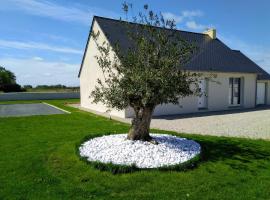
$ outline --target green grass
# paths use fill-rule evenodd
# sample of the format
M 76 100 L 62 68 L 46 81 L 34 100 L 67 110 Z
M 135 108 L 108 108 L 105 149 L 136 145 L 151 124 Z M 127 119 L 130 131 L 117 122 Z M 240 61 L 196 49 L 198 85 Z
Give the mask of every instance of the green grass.
M 0 199 L 131 199 L 246 199 L 270 199 L 270 141 L 203 136 L 179 134 L 179 135 L 193 139 L 200 143 L 203 149 L 202 160 L 196 168 L 182 172 L 174 171 L 143 170 L 125 174 L 115 174 L 105 171 L 101 171 L 81 160 L 76 153 L 76 145 L 81 142 L 83 138 L 93 135 L 100 135 L 114 133 L 122 133 L 128 131 L 128 125 L 71 108 L 64 105 L 67 100 L 46 101 L 73 113 L 65 115 L 37 116 L 12 118 L 0 118 Z

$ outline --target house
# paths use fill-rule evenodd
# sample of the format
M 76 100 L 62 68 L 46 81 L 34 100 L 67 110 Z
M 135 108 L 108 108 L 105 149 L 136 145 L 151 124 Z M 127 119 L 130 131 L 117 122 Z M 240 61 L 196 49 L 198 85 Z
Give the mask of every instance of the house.
M 194 55 L 190 61 L 184 66 L 186 70 L 194 72 L 200 72 L 206 77 L 210 74 L 215 73 L 214 81 L 208 81 L 208 79 L 202 79 L 200 83 L 201 90 L 207 95 L 197 96 L 191 96 L 179 99 L 180 105 L 166 104 L 157 106 L 153 114 L 154 116 L 213 111 L 236 109 L 254 108 L 259 105 L 270 105 L 270 75 L 242 53 L 237 50 L 232 50 L 216 37 L 216 30 L 212 29 L 202 33 L 198 33 L 183 31 L 176 31 L 180 36 L 189 42 L 194 42 L 199 48 L 199 52 Z M 90 95 L 96 84 L 96 80 L 102 77 L 102 73 L 97 62 L 95 56 L 99 53 L 90 33 L 85 50 L 79 74 L 80 82 L 81 107 L 100 112 L 106 112 L 108 109 L 102 103 L 96 104 L 92 103 Z M 122 49 L 128 48 L 128 41 L 126 28 L 121 21 L 112 19 L 94 16 L 90 32 L 100 32 L 99 40 L 105 41 L 112 45 L 117 41 Z M 130 107 L 120 111 L 114 109 L 110 111 L 111 115 L 124 118 L 133 116 L 133 112 Z

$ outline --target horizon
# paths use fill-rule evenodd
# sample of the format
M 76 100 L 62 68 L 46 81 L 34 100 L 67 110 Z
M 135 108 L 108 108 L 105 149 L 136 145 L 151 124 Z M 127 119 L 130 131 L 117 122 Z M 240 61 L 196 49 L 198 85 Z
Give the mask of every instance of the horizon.
M 78 74 L 91 24 L 94 15 L 113 19 L 126 18 L 121 9 L 123 1 L 90 1 L 80 0 L 75 3 L 71 0 L 59 0 L 55 1 L 49 0 L 10 0 L 9 2 L 0 2 L 0 21 L 1 25 L 0 38 L 0 65 L 15 73 L 18 83 L 22 85 L 53 85 L 60 84 L 68 86 L 79 86 Z M 241 51 L 253 61 L 266 71 L 270 73 L 270 38 L 266 38 L 270 33 L 270 29 L 268 21 L 270 14 L 267 10 L 267 5 L 269 8 L 270 2 L 262 1 L 259 6 L 254 2 L 239 1 L 232 4 L 233 1 L 221 1 L 218 3 L 212 0 L 206 4 L 193 0 L 188 2 L 171 0 L 165 2 L 152 0 L 147 2 L 150 8 L 157 12 L 161 11 L 166 19 L 175 19 L 178 30 L 198 33 L 202 33 L 206 28 L 216 28 L 217 32 L 217 37 L 229 47 Z M 138 4 L 134 1 L 130 1 L 133 5 L 133 13 L 136 13 L 143 8 L 144 2 L 140 0 Z

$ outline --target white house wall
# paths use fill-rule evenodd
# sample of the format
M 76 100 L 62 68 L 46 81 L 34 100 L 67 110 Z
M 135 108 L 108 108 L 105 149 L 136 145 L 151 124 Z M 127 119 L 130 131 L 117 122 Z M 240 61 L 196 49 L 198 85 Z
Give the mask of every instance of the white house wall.
M 80 91 L 81 107 L 82 107 L 100 112 L 104 112 L 108 111 L 108 108 L 101 103 L 96 104 L 92 102 L 92 98 L 90 98 L 90 93 L 94 90 L 95 86 L 97 83 L 97 79 L 100 78 L 103 82 L 103 75 L 95 57 L 97 55 L 99 55 L 95 42 L 92 38 L 90 38 L 87 50 L 85 56 L 84 62 L 80 76 Z M 94 21 L 92 29 L 96 34 L 98 30 L 99 32 L 100 30 L 100 35 L 98 39 L 100 40 L 101 45 L 103 41 L 107 41 L 107 40 L 96 21 Z M 113 109 L 109 112 L 113 115 L 119 117 L 125 117 L 125 110 L 119 111 Z
M 216 79 L 213 79 L 218 82 L 218 83 L 211 81 L 209 82 L 208 101 L 208 111 L 225 110 L 230 109 L 228 102 L 229 102 L 228 93 L 229 95 L 229 78 L 241 78 L 241 100 L 241 107 L 246 108 L 250 108 L 255 107 L 256 95 L 256 79 L 257 75 L 255 74 L 250 74 L 230 73 L 218 73 Z
M 153 116 L 166 115 L 181 114 L 210 111 L 227 110 L 232 108 L 229 105 L 229 101 L 228 97 L 229 91 L 229 78 L 241 78 L 242 82 L 242 94 L 241 96 L 242 100 L 241 107 L 246 108 L 251 108 L 255 107 L 256 81 L 256 74 L 251 74 L 229 73 L 215 73 L 216 77 L 208 82 L 208 108 L 204 110 L 198 110 L 198 96 L 190 96 L 179 100 L 179 105 L 165 104 L 157 106 L 154 112 Z M 133 117 L 133 112 L 131 108 L 127 108 L 126 111 L 126 117 Z

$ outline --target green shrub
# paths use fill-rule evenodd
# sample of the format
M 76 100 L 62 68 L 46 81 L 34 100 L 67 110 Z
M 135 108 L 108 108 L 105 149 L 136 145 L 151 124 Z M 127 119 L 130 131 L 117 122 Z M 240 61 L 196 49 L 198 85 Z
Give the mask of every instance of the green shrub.
M 3 84 L 0 89 L 1 90 L 6 93 L 11 92 L 23 92 L 26 90 L 22 88 L 21 87 L 19 84 L 14 83 L 12 84 Z

